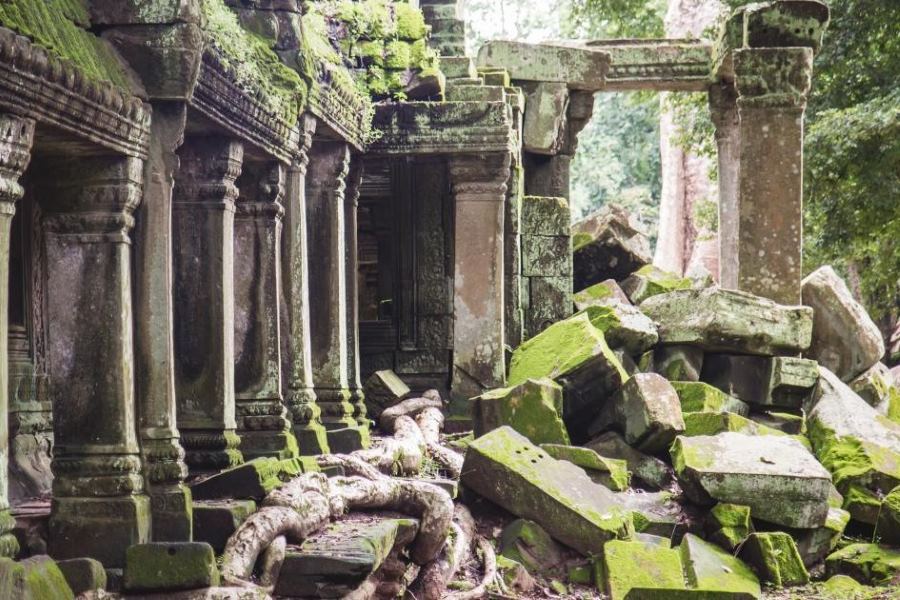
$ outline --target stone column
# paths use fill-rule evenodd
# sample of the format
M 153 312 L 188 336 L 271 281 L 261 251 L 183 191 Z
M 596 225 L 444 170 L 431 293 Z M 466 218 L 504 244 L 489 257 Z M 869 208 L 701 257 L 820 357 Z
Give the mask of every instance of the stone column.
M 801 300 L 802 256 L 803 117 L 811 79 L 813 51 L 809 48 L 757 48 L 734 50 L 735 82 L 738 94 L 737 105 L 740 121 L 740 138 L 738 184 L 737 288 L 772 299 L 783 304 L 799 304 Z
M 8 492 L 8 422 L 7 415 L 9 403 L 8 354 L 9 271 L 11 224 L 15 211 L 15 203 L 25 193 L 18 180 L 25 170 L 30 160 L 30 152 L 34 134 L 34 122 L 17 116 L 0 114 L 0 556 L 15 557 L 19 549 L 18 542 L 11 532 L 15 524 L 9 513 Z
M 718 206 L 719 218 L 720 268 L 720 284 L 723 288 L 738 289 L 738 242 L 740 234 L 739 219 L 739 207 L 740 133 L 740 123 L 737 106 L 737 94 L 733 84 L 723 83 L 711 87 L 709 91 L 710 114 L 715 128 L 715 137 L 717 148 L 719 200 Z
M 450 163 L 450 175 L 455 207 L 454 240 L 454 306 L 453 365 L 451 392 L 455 400 L 476 396 L 486 389 L 502 386 L 505 380 L 504 339 L 504 269 L 503 265 L 504 205 L 511 161 L 509 153 L 499 153 L 453 158 Z
M 53 497 L 49 527 L 49 553 L 59 559 L 87 556 L 98 559 L 109 568 L 123 567 L 126 547 L 150 540 L 150 501 L 143 491 L 135 402 L 130 231 L 134 224 L 132 213 L 141 200 L 144 161 L 116 156 L 74 160 L 70 156 L 42 163 L 42 179 L 48 183 L 37 194 L 44 212 L 44 241 L 46 260 L 48 343 L 47 353 L 54 418 Z
M 285 187 L 285 212 L 282 245 L 284 251 L 283 270 L 284 302 L 282 308 L 282 325 L 287 334 L 282 339 L 283 367 L 283 395 L 293 423 L 293 431 L 303 455 L 314 455 L 330 452 L 313 386 L 311 361 L 308 268 L 306 178 L 309 158 L 308 154 L 316 121 L 310 115 L 303 115 L 300 123 L 303 134 L 296 159 L 288 169 Z
M 235 378 L 236 410 L 242 453 L 246 459 L 267 456 L 290 458 L 299 454 L 281 392 L 280 304 L 281 244 L 283 209 L 281 202 L 284 191 L 286 169 L 280 163 L 267 163 L 258 168 L 244 169 L 234 226 L 235 246 L 234 264 L 235 332 Z
M 359 332 L 358 245 L 357 241 L 358 231 L 357 213 L 359 204 L 360 188 L 363 171 L 362 157 L 354 157 L 351 163 L 345 195 L 345 233 L 347 325 L 347 360 L 348 382 L 351 402 L 354 408 L 354 417 L 360 426 L 364 441 L 364 445 L 368 445 L 368 437 L 369 421 L 366 416 L 365 398 L 360 377 Z
M 346 253 L 344 194 L 350 161 L 350 151 L 346 142 L 319 140 L 313 142 L 307 179 L 307 207 L 308 213 L 310 321 L 312 366 L 316 394 L 322 411 L 322 420 L 328 433 L 328 442 L 332 452 L 348 452 L 362 447 L 364 439 L 355 418 L 348 387 L 347 350 L 347 330 Z
M 182 103 L 155 103 L 148 159 L 145 164 L 145 180 L 144 201 L 137 212 L 134 234 L 135 248 L 135 380 L 139 430 L 146 488 L 151 500 L 152 522 L 152 537 L 154 541 L 179 541 L 192 539 L 192 515 L 190 490 L 183 484 L 187 471 L 176 422 L 175 368 L 173 342 L 172 263 L 172 198 L 175 174 L 178 168 L 177 149 L 182 143 L 187 107 Z
M 178 421 L 183 444 L 187 452 L 186 461 L 192 473 L 214 472 L 243 462 L 235 422 L 233 244 L 235 203 L 238 193 L 235 182 L 242 169 L 243 147 L 239 142 L 223 138 L 205 137 L 189 140 L 181 150 L 181 165 L 175 184 L 173 242 L 174 247 L 176 392 L 178 400 Z

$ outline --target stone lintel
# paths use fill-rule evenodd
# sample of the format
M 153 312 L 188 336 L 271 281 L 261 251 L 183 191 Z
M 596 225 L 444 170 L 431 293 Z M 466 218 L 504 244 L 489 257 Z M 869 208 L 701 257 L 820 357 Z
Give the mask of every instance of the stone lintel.
M 603 89 L 611 57 L 603 49 L 593 49 L 578 44 L 549 42 L 541 44 L 496 40 L 485 43 L 479 51 L 477 62 L 479 68 L 497 67 L 506 69 L 513 81 L 537 81 L 565 83 L 572 89 L 597 91 Z
M 368 148 L 367 155 L 449 154 L 486 152 L 513 152 L 518 142 L 509 105 L 505 102 L 492 102 L 448 102 L 444 103 L 412 102 L 381 104 L 377 105 L 372 128 L 382 134 Z
M 585 46 L 593 51 L 601 51 L 609 55 L 609 66 L 602 89 L 606 91 L 628 91 L 641 90 L 664 91 L 703 91 L 709 86 L 712 45 L 702 41 L 682 39 L 662 39 L 642 40 L 625 39 L 589 41 Z

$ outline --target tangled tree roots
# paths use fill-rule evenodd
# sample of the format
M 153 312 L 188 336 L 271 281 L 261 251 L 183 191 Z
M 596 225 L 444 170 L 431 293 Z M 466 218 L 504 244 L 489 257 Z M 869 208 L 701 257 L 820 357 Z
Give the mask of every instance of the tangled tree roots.
M 448 584 L 469 558 L 475 533 L 475 523 L 467 508 L 456 504 L 452 526 L 452 532 L 438 558 L 423 567 L 409 589 L 411 596 L 419 600 L 439 600 L 444 597 Z
M 478 537 L 478 545 L 483 555 L 484 569 L 484 575 L 480 584 L 471 590 L 450 594 L 443 597 L 446 600 L 479 600 L 484 597 L 487 593 L 488 588 L 495 579 L 497 575 L 496 555 L 492 545 L 486 538 Z

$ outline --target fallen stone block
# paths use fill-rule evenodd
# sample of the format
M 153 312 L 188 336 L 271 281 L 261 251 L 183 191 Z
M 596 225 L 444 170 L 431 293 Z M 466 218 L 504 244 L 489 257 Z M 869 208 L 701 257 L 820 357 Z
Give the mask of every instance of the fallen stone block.
M 589 448 L 555 444 L 540 444 L 540 447 L 552 457 L 558 460 L 565 460 L 583 469 L 592 480 L 614 491 L 623 491 L 629 487 L 631 475 L 627 469 L 627 464 L 624 460 L 618 459 L 605 458 Z
M 289 546 L 274 591 L 274 596 L 325 598 L 340 598 L 353 591 L 368 577 L 379 569 L 395 548 L 401 548 L 409 544 L 418 532 L 418 522 L 414 519 L 359 513 L 353 513 L 327 526 L 325 530 L 313 534 L 298 546 Z
M 750 568 L 741 560 L 694 535 L 686 534 L 680 545 L 680 554 L 689 588 L 703 593 L 696 594 L 697 599 L 724 600 L 755 599 L 761 597 L 761 590 L 759 580 Z
M 673 346 L 657 346 L 652 355 L 652 370 L 671 381 L 690 382 L 695 382 L 699 381 L 704 359 L 704 353 L 702 349 L 697 347 L 672 345 Z
M 770 300 L 740 291 L 715 288 L 698 290 L 680 290 L 651 297 L 640 305 L 640 310 L 659 325 L 660 344 L 669 345 L 689 345 L 698 347 L 708 352 L 736 352 L 765 356 L 803 352 L 809 347 L 812 333 L 812 311 L 809 307 L 780 305 Z
M 808 403 L 818 381 L 818 364 L 812 360 L 793 357 L 765 357 L 724 354 L 706 354 L 701 379 L 726 393 L 754 406 L 799 409 Z
M 536 521 L 555 539 L 585 554 L 602 552 L 604 544 L 611 539 L 627 537 L 634 531 L 630 515 L 623 509 L 610 490 L 592 481 L 582 469 L 566 461 L 556 460 L 509 427 L 501 427 L 473 441 L 468 449 L 462 471 L 462 481 L 469 489 L 499 505 L 519 517 Z
M 834 575 L 822 583 L 818 587 L 819 591 L 829 600 L 859 599 L 864 600 L 870 598 L 876 597 L 877 590 L 869 586 L 864 586 L 849 576 L 841 575 Z
M 891 371 L 884 363 L 879 362 L 849 383 L 850 388 L 862 398 L 880 414 L 884 415 L 894 422 L 900 423 L 900 386 L 895 385 Z
M 900 547 L 900 485 L 891 491 L 888 495 L 884 497 L 879 513 L 877 523 L 877 533 L 883 542 Z
M 706 412 L 727 412 L 746 417 L 749 413 L 749 406 L 742 401 L 706 383 L 693 381 L 672 381 L 671 384 L 678 396 L 683 413 Z
M 807 568 L 811 568 L 829 555 L 837 546 L 851 517 L 849 512 L 840 508 L 830 507 L 826 521 L 824 526 L 816 529 L 792 529 L 787 531 L 793 537 L 803 562 Z
M 739 433 L 727 432 L 712 436 L 678 437 L 672 447 L 671 454 L 677 476 L 688 498 L 701 505 L 711 505 L 716 501 L 750 506 L 753 517 L 774 524 L 798 528 L 814 528 L 824 525 L 828 511 L 828 498 L 832 488 L 830 474 L 799 442 L 787 436 L 753 436 Z
M 102 564 L 97 560 L 85 557 L 58 561 L 57 565 L 75 596 L 88 592 L 106 589 L 107 581 L 107 574 Z
M 609 429 L 614 429 L 622 432 L 626 442 L 641 451 L 653 454 L 666 450 L 678 434 L 684 431 L 684 425 L 679 398 L 671 384 L 662 377 L 654 373 L 639 373 L 628 379 L 625 383 L 604 406 L 599 415 L 587 430 L 591 436 Z
M 412 390 L 391 370 L 381 370 L 373 373 L 364 384 L 365 401 L 367 410 L 367 416 L 372 419 L 377 420 L 383 410 L 399 403 L 409 395 Z
M 726 432 L 734 432 L 752 436 L 767 435 L 774 435 L 779 436 L 786 435 L 780 431 L 766 427 L 738 414 L 726 412 L 691 412 L 684 414 L 685 430 L 682 434 L 689 437 L 702 436 L 714 436 Z
M 573 302 L 577 311 L 580 311 L 592 306 L 608 306 L 618 302 L 627 306 L 631 304 L 630 300 L 621 289 L 617 282 L 611 279 L 606 280 L 595 284 L 573 294 Z
M 853 519 L 874 525 L 884 496 L 900 484 L 900 426 L 877 412 L 828 369 L 821 367 L 820 381 L 814 404 L 807 417 L 808 435 L 817 458 L 831 472 L 838 491 L 844 495 L 844 508 L 850 511 Z
M 219 586 L 219 574 L 213 549 L 209 544 L 198 542 L 168 542 L 166 543 L 150 543 L 133 545 L 127 549 L 123 583 L 123 587 L 126 592 L 157 592 L 187 590 Z
M 636 356 L 646 351 L 656 345 L 659 339 L 656 325 L 646 316 L 634 306 L 618 303 L 604 306 L 592 306 L 584 309 L 583 313 L 587 315 L 593 325 L 602 331 L 610 347 L 617 350 L 622 350 L 632 356 Z
M 742 505 L 726 503 L 718 503 L 708 513 L 704 524 L 704 528 L 709 540 L 729 551 L 734 551 L 753 531 L 750 507 Z
M 782 532 L 751 533 L 740 548 L 739 557 L 751 565 L 762 580 L 769 582 L 776 587 L 788 587 L 808 584 L 810 580 L 809 573 L 804 565 L 793 539 L 788 533 Z
M 628 469 L 634 476 L 648 485 L 657 489 L 667 489 L 672 485 L 675 479 L 674 472 L 665 462 L 634 449 L 617 432 L 608 432 L 598 436 L 584 445 L 603 457 L 625 460 Z
M 698 530 L 700 523 L 700 517 L 696 510 L 692 507 L 679 501 L 671 492 L 645 492 L 638 490 L 630 490 L 617 494 L 617 498 L 625 508 L 631 511 L 636 533 L 653 535 L 662 537 L 674 543 L 678 543 L 687 532 Z
M 17 561 L 4 557 L 0 557 L 0 598 L 22 600 L 73 600 L 74 594 L 57 563 L 48 556 L 40 555 Z
M 526 568 L 520 563 L 501 554 L 496 557 L 497 569 L 498 575 L 509 590 L 515 593 L 523 594 L 527 594 L 534 589 L 537 583 Z
M 651 265 L 646 265 L 629 275 L 621 284 L 622 289 L 632 302 L 637 305 L 653 296 L 677 290 L 691 289 L 693 285 L 690 278 L 680 277 L 673 273 L 668 272 Z
M 512 388 L 502 388 L 489 391 L 470 400 L 475 436 L 478 437 L 501 426 L 507 425 L 524 435 L 535 444 L 551 443 L 556 444 L 569 444 L 569 436 L 561 416 L 563 409 L 563 388 L 549 378 L 536 380 L 530 379 Z
M 500 555 L 517 562 L 525 567 L 529 573 L 537 573 L 548 576 L 561 572 L 565 558 L 561 548 L 541 526 L 534 522 L 526 519 L 517 519 L 505 527 L 501 535 L 499 551 Z
M 878 326 L 874 323 L 865 310 L 853 297 L 846 284 L 830 266 L 823 266 L 802 280 L 802 302 L 815 310 L 812 334 L 812 342 L 809 349 L 808 356 L 827 368 L 844 381 L 850 381 L 874 365 L 885 353 L 884 341 Z
M 847 546 L 833 553 L 826 558 L 826 571 L 829 576 L 838 575 L 847 575 L 859 582 L 876 586 L 895 585 L 900 577 L 900 550 L 881 545 L 865 543 L 856 543 Z
M 621 280 L 640 268 L 650 263 L 652 259 L 648 239 L 632 222 L 627 212 L 619 207 L 608 207 L 591 214 L 572 225 L 573 247 L 573 287 L 577 292 L 607 279 Z
M 193 540 L 210 544 L 217 554 L 222 553 L 229 538 L 256 508 L 256 502 L 252 500 L 220 500 L 202 501 L 194 500 L 193 505 Z
M 563 418 L 572 439 L 577 442 L 585 435 L 590 419 L 599 412 L 602 400 L 619 388 L 628 376 L 620 361 L 609 347 L 603 334 L 591 321 L 587 313 L 580 313 L 571 318 L 555 323 L 536 336 L 519 346 L 514 352 L 510 362 L 508 382 L 510 386 L 516 386 L 529 379 L 551 378 L 561 384 L 564 390 L 564 403 Z
M 536 84 L 533 89 L 526 94 L 526 108 L 522 130 L 522 146 L 524 150 L 538 154 L 557 154 L 565 140 L 567 118 L 566 113 L 569 101 L 569 93 L 568 86 L 561 82 L 542 82 Z
M 237 466 L 220 472 L 192 485 L 191 490 L 193 498 L 197 500 L 210 500 L 235 498 L 260 500 L 282 483 L 279 477 L 281 470 L 281 461 L 275 458 L 267 457 L 260 457 Z
M 802 413 L 798 415 L 781 412 L 766 411 L 759 413 L 751 413 L 750 418 L 755 422 L 766 427 L 791 435 L 801 435 L 806 433 L 806 416 Z

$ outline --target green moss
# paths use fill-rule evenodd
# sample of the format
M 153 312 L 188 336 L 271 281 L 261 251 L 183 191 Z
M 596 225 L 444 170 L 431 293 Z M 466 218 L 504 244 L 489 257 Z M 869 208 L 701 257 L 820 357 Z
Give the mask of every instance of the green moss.
M 362 41 L 355 45 L 353 51 L 356 56 L 362 58 L 365 65 L 368 66 L 374 65 L 380 67 L 385 66 L 385 45 L 383 41 L 379 40 L 373 40 L 369 41 Z
M 683 412 L 710 412 L 746 410 L 746 404 L 732 397 L 711 385 L 702 382 L 684 381 L 671 381 L 672 385 L 679 397 Z
M 686 588 L 679 551 L 648 543 L 613 540 L 604 546 L 603 569 L 606 591 L 613 600 L 626 599 L 632 589 L 681 590 Z
M 693 286 L 691 280 L 663 270 L 651 265 L 646 265 L 633 273 L 628 279 L 640 280 L 639 291 L 635 296 L 632 291 L 628 290 L 633 302 L 638 303 L 652 296 L 678 290 L 689 289 Z
M 803 585 L 809 582 L 809 574 L 803 563 L 793 538 L 786 532 L 768 532 L 766 533 L 755 533 L 750 536 L 744 546 L 747 559 L 756 569 L 762 578 L 770 582 L 777 587 Z
M 683 415 L 685 426 L 684 436 L 709 436 L 728 431 L 742 433 L 750 435 L 765 435 L 786 436 L 782 432 L 754 422 L 737 414 L 726 412 L 688 412 Z
M 581 232 L 574 235 L 572 239 L 573 245 L 573 251 L 580 249 L 580 248 L 589 244 L 593 241 L 593 237 L 588 233 Z
M 725 598 L 739 597 L 746 598 L 758 598 L 761 590 L 758 579 L 749 567 L 741 560 L 692 534 L 686 534 L 679 548 L 686 578 L 690 587 L 697 591 L 696 597 L 714 599 L 720 594 Z
M 627 464 L 624 460 L 604 458 L 589 448 L 555 444 L 541 444 L 540 447 L 555 459 L 568 461 L 586 470 L 591 478 L 616 491 L 623 491 L 629 488 L 631 475 L 627 468 Z
M 731 550 L 739 546 L 752 531 L 751 510 L 748 506 L 724 503 L 719 503 L 711 509 L 707 519 L 707 528 L 711 531 L 712 540 Z
M 409 4 L 402 2 L 398 2 L 393 5 L 396 18 L 396 27 L 397 35 L 400 39 L 409 40 L 417 40 L 425 37 L 427 33 L 427 29 L 423 14 L 420 10 Z
M 124 90 L 131 90 L 131 85 L 127 71 L 108 44 L 85 29 L 89 24 L 89 17 L 86 5 L 80 0 L 6 0 L 0 3 L 0 25 L 28 38 L 34 43 L 58 58 L 69 61 L 80 69 L 89 79 L 110 83 Z
M 125 590 L 135 592 L 164 589 L 169 591 L 193 589 L 219 585 L 219 575 L 213 550 L 209 544 L 194 542 L 177 542 L 175 543 L 155 543 L 134 545 L 127 549 L 123 585 Z
M 849 545 L 833 553 L 826 558 L 826 569 L 829 574 L 841 574 L 848 575 L 861 582 L 876 585 L 888 585 L 900 575 L 900 550 L 874 544 L 857 543 Z

